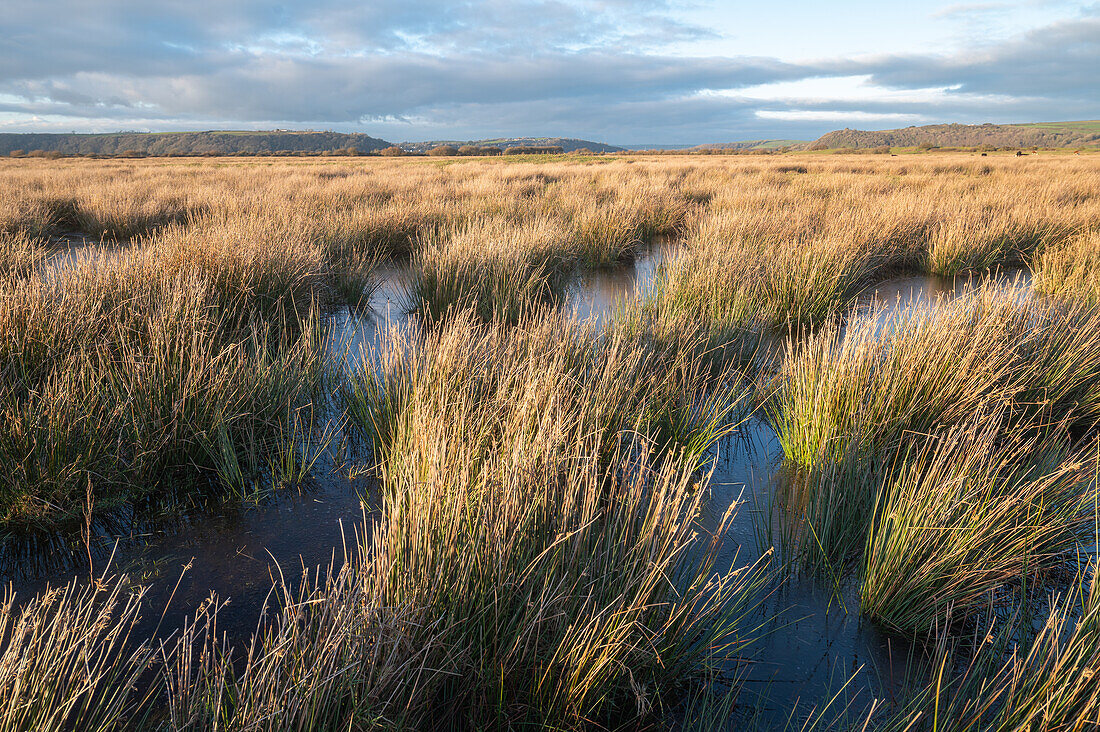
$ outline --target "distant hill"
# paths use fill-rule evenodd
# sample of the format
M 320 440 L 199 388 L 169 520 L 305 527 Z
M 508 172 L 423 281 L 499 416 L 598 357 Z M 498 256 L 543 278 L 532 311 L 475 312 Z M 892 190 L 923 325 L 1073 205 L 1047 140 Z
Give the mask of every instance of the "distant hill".
M 693 150 L 743 150 L 766 149 L 777 149 L 784 148 L 801 149 L 808 145 L 808 141 L 802 140 L 780 139 L 762 139 L 758 140 L 751 140 L 721 143 L 709 143 L 694 146 L 686 149 Z
M 76 134 L 0 133 L 0 155 L 9 155 L 13 150 L 54 152 L 83 155 L 95 154 L 114 155 L 130 152 L 153 155 L 234 154 L 266 154 L 282 152 L 329 152 L 351 148 L 361 153 L 373 152 L 389 146 L 389 142 L 360 133 L 276 131 L 213 131 L 199 132 Z
M 1100 121 L 1066 122 L 996 125 L 987 123 L 978 125 L 946 124 L 908 127 L 901 129 L 870 131 L 846 129 L 827 133 L 812 143 L 810 149 L 897 147 L 916 147 L 924 144 L 939 147 L 976 147 L 986 145 L 994 147 L 1036 147 L 1053 148 L 1087 146 L 1100 146 Z
M 691 144 L 677 144 L 654 143 L 650 144 L 631 144 L 624 146 L 627 151 L 646 151 L 655 150 L 667 151 L 686 150 L 695 146 Z
M 758 139 L 722 143 L 686 144 L 636 144 L 627 146 L 628 150 L 639 152 L 698 153 L 705 153 L 713 151 L 790 150 L 798 150 L 805 149 L 810 143 L 804 140 L 778 139 Z
M 439 140 L 420 142 L 401 142 L 400 147 L 408 152 L 426 152 L 435 147 L 443 145 L 449 145 L 457 147 L 467 145 L 483 147 L 487 146 L 503 148 L 519 146 L 560 147 L 567 153 L 583 149 L 587 149 L 593 152 L 623 152 L 624 148 L 603 143 L 571 138 L 525 137 L 514 137 L 464 141 L 456 140 Z

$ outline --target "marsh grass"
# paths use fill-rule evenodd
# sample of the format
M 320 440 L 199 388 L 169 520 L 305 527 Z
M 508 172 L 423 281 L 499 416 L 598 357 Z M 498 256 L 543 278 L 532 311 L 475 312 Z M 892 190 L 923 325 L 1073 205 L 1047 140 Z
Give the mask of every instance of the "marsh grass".
M 51 250 L 44 240 L 33 236 L 22 230 L 12 233 L 0 233 L 0 278 L 23 276 L 30 273 L 45 260 Z
M 372 445 L 383 463 L 406 441 L 414 439 L 410 431 L 434 420 L 442 426 L 453 420 L 477 434 L 478 456 L 506 442 L 524 446 L 545 430 L 567 430 L 571 434 L 599 435 L 603 449 L 615 449 L 617 436 L 628 430 L 654 442 L 659 450 L 686 451 L 689 457 L 698 460 L 710 445 L 733 426 L 748 400 L 748 388 L 735 370 L 722 369 L 700 357 L 699 349 L 677 348 L 624 329 L 613 329 L 599 336 L 592 323 L 581 323 L 557 314 L 539 313 L 512 331 L 499 321 L 484 326 L 470 313 L 459 312 L 437 329 L 417 335 L 392 333 L 375 359 L 364 351 L 342 392 L 342 402 L 352 424 Z
M 1071 421 L 1074 427 L 1090 427 L 1098 416 L 1097 389 L 1100 384 L 1100 357 L 1096 338 L 1100 315 L 1089 306 L 1050 306 L 1021 297 L 995 284 L 984 284 L 955 299 L 928 307 L 917 303 L 884 320 L 875 312 L 823 330 L 798 347 L 793 344 L 777 380 L 775 397 L 766 408 L 789 460 L 808 468 L 832 462 L 893 454 L 904 433 L 925 434 L 940 426 L 954 425 L 990 405 L 1011 403 L 1013 417 L 1022 423 Z
M 916 159 L 768 158 L 493 161 L 471 159 L 440 167 L 407 160 L 164 162 L 0 161 L 0 461 L 0 522 L 47 525 L 144 497 L 191 490 L 249 499 L 268 486 L 303 484 L 322 464 L 330 399 L 369 448 L 383 506 L 340 565 L 277 582 L 252 640 L 231 645 L 217 629 L 218 599 L 202 605 L 186 628 L 159 647 L 159 666 L 144 677 L 151 644 L 123 640 L 139 610 L 123 582 L 36 598 L 25 608 L 3 605 L 0 665 L 7 729 L 140 727 L 154 693 L 165 729 L 635 728 L 665 725 L 699 686 L 744 662 L 765 569 L 758 565 L 719 575 L 715 563 L 733 514 L 704 529 L 708 452 L 762 401 L 789 461 L 776 506 L 791 547 L 835 578 L 862 565 L 864 613 L 897 633 L 941 639 L 934 682 L 899 710 L 903 724 L 946 729 L 1084 728 L 1096 724 L 1095 596 L 1082 582 L 1032 638 L 1023 618 L 988 643 L 979 638 L 969 672 L 953 639 L 988 606 L 1006 613 L 1017 585 L 1038 586 L 1064 566 L 1085 528 L 1080 460 L 1067 449 L 1100 419 L 1100 323 L 1088 269 L 1100 216 L 1099 177 L 1089 160 L 1028 158 L 1028 164 L 945 155 Z M 410 301 L 433 327 L 385 339 L 338 371 L 322 357 L 321 321 L 336 306 L 368 300 L 379 262 L 410 259 L 414 270 Z M 862 289 L 896 272 L 985 270 L 1016 261 L 1035 261 L 1037 292 L 1071 296 L 1031 302 L 992 287 L 887 320 L 847 312 Z M 568 271 L 627 263 L 652 236 L 677 236 L 681 247 L 646 302 L 629 304 L 602 330 L 551 312 Z M 117 260 L 71 264 L 60 277 L 35 275 L 41 245 L 70 229 L 132 243 Z M 774 332 L 794 334 L 775 362 L 761 364 L 760 343 Z M 739 702 L 736 682 L 703 716 L 726 713 Z
M 1098 314 L 1085 305 L 1051 305 L 1013 296 L 1016 291 L 985 284 L 951 301 L 911 306 L 884 319 L 876 311 L 824 329 L 800 343 L 791 343 L 763 407 L 788 460 L 776 494 L 776 511 L 792 555 L 809 565 L 842 573 L 862 552 L 884 489 L 910 468 L 909 462 L 954 429 L 998 413 L 1004 446 L 1027 437 L 1034 451 L 1090 429 L 1096 423 L 1100 362 L 1097 339 Z M 1072 491 L 1073 487 L 1054 480 L 1052 490 Z M 908 486 L 916 492 L 919 481 L 910 473 Z M 990 477 L 981 486 L 998 485 Z M 1040 482 L 1026 483 L 1038 491 Z M 1041 520 L 1035 531 L 1047 528 Z M 1056 521 L 1070 521 L 1059 513 Z
M 754 632 L 746 620 L 764 579 L 763 564 L 718 575 L 713 566 L 733 510 L 708 531 L 697 522 L 707 495 L 695 447 L 711 444 L 730 405 L 694 399 L 711 377 L 665 353 L 663 370 L 638 341 L 610 333 L 602 341 L 589 326 L 552 314 L 510 328 L 499 322 L 484 324 L 467 311 L 416 337 L 390 332 L 378 353 L 364 352 L 343 396 L 350 421 L 373 444 L 384 495 L 382 518 L 344 569 L 305 580 L 297 592 L 281 589 L 282 609 L 241 660 L 215 641 L 206 616 L 191 628 L 185 644 L 206 661 L 170 672 L 172 717 L 200 729 L 222 725 L 276 729 L 375 723 L 395 728 L 537 726 L 579 730 L 593 724 L 620 730 L 654 722 L 680 706 L 682 695 L 697 677 L 739 662 Z
M 1087 547 L 1094 524 L 1095 488 L 1088 487 L 1095 467 L 1070 458 L 1052 435 L 1041 432 L 1023 433 L 1004 428 L 1005 415 L 979 415 L 974 421 L 934 437 L 902 458 L 902 465 L 878 496 L 867 541 L 861 593 L 861 612 L 896 632 L 915 637 L 931 636 L 949 621 L 965 621 L 986 607 L 1005 600 L 1005 586 L 1022 581 L 1027 586 L 1044 585 L 1055 570 L 1074 560 Z
M 378 275 L 378 269 L 382 260 L 378 254 L 369 255 L 353 251 L 329 252 L 329 272 L 330 286 L 333 291 L 337 301 L 356 307 L 366 305 L 384 283 Z
M 277 433 L 266 457 L 267 475 L 275 488 L 298 488 L 312 480 L 316 474 L 316 469 L 333 447 L 341 427 L 339 422 L 326 419 L 327 415 L 311 403 L 293 410 L 292 414 L 277 423 Z
M 766 409 L 789 461 L 808 469 L 844 462 L 892 455 L 904 433 L 928 433 L 936 424 L 951 424 L 967 417 L 1002 393 L 1002 382 L 1007 378 L 1009 350 L 993 323 L 974 322 L 970 307 L 951 305 L 939 310 L 913 306 L 883 325 L 874 313 L 820 330 L 801 344 L 792 343 L 777 379 L 774 395 Z
M 891 706 L 881 705 L 881 713 L 868 715 L 864 725 L 891 732 L 931 729 L 958 732 L 980 729 L 992 729 L 1019 732 L 1034 730 L 1086 730 L 1100 725 L 1100 677 L 1094 672 L 1100 652 L 1100 595 L 1096 588 L 1095 561 L 1077 576 L 1066 592 L 1053 596 L 1046 616 L 1034 628 L 1029 614 L 1021 610 L 993 627 L 984 627 L 972 638 L 954 639 L 947 633 L 938 634 L 927 680 L 911 697 Z
M 747 326 L 745 322 L 721 323 L 714 321 L 702 321 L 682 311 L 666 308 L 661 295 L 637 290 L 614 305 L 609 327 L 625 337 L 648 343 L 651 347 L 671 352 L 680 351 L 691 354 L 716 373 L 726 368 L 733 368 L 742 375 L 750 375 L 756 372 L 769 355 L 768 340 L 757 330 Z M 654 286 L 660 288 L 659 277 Z
M 563 294 L 569 260 L 567 235 L 556 221 L 540 219 L 521 226 L 510 225 L 499 220 L 468 225 L 450 232 L 433 234 L 421 240 L 412 263 L 412 278 L 407 290 L 405 308 L 408 312 L 418 312 L 431 322 L 438 322 L 450 311 L 471 309 L 483 320 L 502 319 L 513 322 L 544 305 L 556 303 Z
M 1035 252 L 1049 246 L 1055 246 L 1067 238 L 1071 231 L 1064 223 L 1047 219 L 1030 212 L 1018 212 L 1012 204 L 995 211 L 988 211 L 980 216 L 942 223 L 933 229 L 928 238 L 926 268 L 930 273 L 947 277 L 973 271 L 987 271 L 1008 265 L 1019 265 L 1028 261 Z
M 807 569 L 821 576 L 837 587 L 853 567 L 865 545 L 884 473 L 892 466 L 856 460 L 843 460 L 807 469 L 790 463 L 784 465 L 776 476 L 774 493 L 764 508 L 769 520 L 758 531 L 764 540 L 780 547 L 787 569 Z
M 8 590 L 0 607 L 0 729 L 6 732 L 70 729 L 104 732 L 122 728 L 124 724 L 141 716 L 150 702 L 152 690 L 144 694 L 136 690 L 155 658 L 152 644 L 134 637 L 134 628 L 140 616 L 144 591 L 120 579 L 104 578 L 82 589 L 76 580 L 63 587 L 46 590 L 19 606 Z
M 151 272 L 142 264 L 123 260 L 84 264 L 77 275 L 58 282 L 33 279 L 9 284 L 0 294 L 0 318 L 6 336 L 0 344 L 0 393 L 4 394 L 0 450 L 10 468 L 0 481 L 3 521 L 50 525 L 79 513 L 86 477 L 93 476 L 97 507 L 108 509 L 121 501 L 161 492 L 167 484 L 194 482 L 237 489 L 263 472 L 264 456 L 288 430 L 283 422 L 294 406 L 317 391 L 323 369 L 318 316 L 306 314 L 289 329 L 242 315 L 250 306 L 229 304 L 205 279 Z
M 1034 258 L 1032 283 L 1036 293 L 1074 298 L 1092 305 L 1100 305 L 1100 232 L 1092 231 L 1081 234 L 1062 244 L 1046 247 Z
M 197 639 L 201 663 L 187 662 L 169 672 L 171 715 L 177 728 L 330 729 L 365 723 L 392 728 L 546 726 L 572 730 L 596 722 L 611 728 L 627 728 L 662 715 L 678 701 L 677 690 L 712 663 L 744 651 L 745 637 L 738 632 L 760 574 L 750 569 L 712 577 L 706 546 L 714 546 L 691 519 L 700 506 L 689 468 L 672 460 L 655 473 L 637 464 L 609 476 L 592 454 L 567 456 L 580 445 L 550 447 L 557 457 L 493 460 L 492 470 L 450 462 L 454 454 L 413 487 L 397 476 L 384 516 L 363 555 L 338 572 L 303 582 L 300 589 L 280 598 L 281 608 L 238 665 L 201 620 L 184 639 L 185 646 Z M 701 542 L 703 557 L 688 550 Z
M 324 246 L 360 257 L 404 258 L 414 251 L 417 239 L 482 220 L 501 218 L 520 226 L 550 215 L 568 231 L 571 255 L 584 265 L 598 267 L 629 261 L 652 236 L 683 236 L 725 252 L 725 264 L 738 268 L 747 257 L 764 276 L 753 292 L 771 305 L 766 318 L 812 320 L 841 308 L 854 289 L 901 267 L 947 274 L 1002 265 L 1063 241 L 1070 233 L 1095 228 L 1100 216 L 1095 196 L 1096 174 L 1086 160 L 1044 159 L 1022 167 L 998 160 L 979 163 L 965 156 L 943 155 L 936 159 L 863 161 L 808 159 L 792 166 L 787 159 L 610 160 L 598 166 L 563 159 L 541 162 L 468 160 L 442 167 L 409 160 L 369 160 L 329 162 L 255 161 L 210 165 L 181 161 L 5 161 L 0 184 L 0 231 L 46 237 L 75 228 L 94 238 L 137 240 L 173 226 L 199 225 L 213 217 L 231 230 L 239 218 L 246 230 L 254 217 L 293 218 Z M 758 263 L 760 253 L 776 253 L 774 266 Z
M 568 392 L 559 374 L 545 375 L 537 352 L 548 351 L 553 360 L 585 359 L 591 341 L 561 345 L 561 323 L 539 326 L 526 338 L 498 326 L 483 337 L 537 356 L 529 363 L 507 359 L 492 378 L 479 380 L 455 364 L 480 354 L 472 338 L 480 327 L 468 316 L 447 335 L 433 334 L 435 369 L 427 369 L 403 395 L 380 469 L 386 495 L 379 524 L 365 529 L 341 566 L 306 574 L 295 582 L 280 579 L 252 642 L 232 647 L 217 630 L 218 600 L 206 602 L 179 635 L 161 644 L 154 688 L 162 688 L 163 726 L 168 729 L 302 729 L 547 726 L 581 730 L 594 723 L 616 730 L 656 723 L 681 705 L 682 694 L 697 678 L 742 663 L 755 631 L 748 620 L 766 573 L 763 564 L 718 574 L 714 566 L 734 508 L 707 530 L 699 521 L 707 496 L 697 463 L 681 450 L 655 454 L 634 421 L 614 415 L 594 389 L 609 382 L 597 376 Z M 128 710 L 146 695 L 117 689 Z M 38 632 L 51 639 L 59 628 L 44 626 Z M 404 352 L 404 344 L 394 344 L 391 359 Z
M 269 317 L 273 314 L 307 311 L 313 301 L 321 299 L 328 275 L 328 262 L 320 244 L 308 230 L 291 222 L 259 216 L 234 219 L 232 227 L 214 220 L 193 226 L 170 226 L 153 235 L 139 255 L 152 261 L 143 265 L 154 277 L 191 276 L 201 278 L 226 307 L 245 305 L 254 312 Z
M 659 273 L 656 294 L 660 307 L 730 328 L 770 328 L 821 323 L 839 315 L 865 286 L 881 277 L 898 256 L 891 246 L 873 246 L 852 238 L 819 239 L 795 234 L 789 239 L 773 241 L 758 233 L 745 231 L 743 219 L 724 211 L 701 220 L 696 229 L 688 235 L 684 251 Z
M 607 267 L 625 262 L 633 258 L 643 245 L 646 229 L 642 213 L 637 207 L 619 203 L 608 206 L 590 205 L 579 207 L 570 213 L 573 229 L 573 246 L 583 262 L 594 267 Z

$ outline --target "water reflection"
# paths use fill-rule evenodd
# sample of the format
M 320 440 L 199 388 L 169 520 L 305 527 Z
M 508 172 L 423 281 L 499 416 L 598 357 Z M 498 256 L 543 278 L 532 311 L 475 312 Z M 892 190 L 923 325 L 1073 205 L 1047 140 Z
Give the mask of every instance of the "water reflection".
M 667 261 L 674 249 L 672 244 L 666 241 L 657 241 L 642 251 L 632 264 L 614 269 L 582 272 L 577 275 L 566 290 L 565 309 L 581 320 L 591 320 L 600 326 L 626 301 L 637 295 L 645 295 L 652 291 L 655 284 L 657 271 L 663 262 Z
M 857 299 L 855 306 L 857 312 L 878 312 L 881 319 L 887 319 L 897 313 L 915 307 L 928 306 L 965 295 L 984 285 L 994 285 L 1004 290 L 1008 297 L 1029 297 L 1031 292 L 1031 274 L 1028 269 L 1008 268 L 987 272 L 962 274 L 954 277 L 942 277 L 931 275 L 908 276 L 889 279 L 865 290 Z
M 705 528 L 714 529 L 732 504 L 739 503 L 735 519 L 728 528 L 716 568 L 719 573 L 748 565 L 767 555 L 774 572 L 772 581 L 765 586 L 760 603 L 749 624 L 759 624 L 761 640 L 756 646 L 746 679 L 746 690 L 762 697 L 757 711 L 765 723 L 784 727 L 791 711 L 800 701 L 812 706 L 850 682 L 845 693 L 856 710 L 887 693 L 900 693 L 913 650 L 909 644 L 889 638 L 859 618 L 858 578 L 851 576 L 841 579 L 839 587 L 828 578 L 779 567 L 783 559 L 775 555 L 766 525 L 784 453 L 774 432 L 764 420 L 754 416 L 717 446 L 708 469 L 713 469 L 708 502 L 701 520 Z
M 92 263 L 117 259 L 128 245 L 117 243 L 106 243 L 92 238 L 84 234 L 76 232 L 64 234 L 50 238 L 50 253 L 40 265 L 41 271 L 47 278 L 66 276 L 75 269 Z

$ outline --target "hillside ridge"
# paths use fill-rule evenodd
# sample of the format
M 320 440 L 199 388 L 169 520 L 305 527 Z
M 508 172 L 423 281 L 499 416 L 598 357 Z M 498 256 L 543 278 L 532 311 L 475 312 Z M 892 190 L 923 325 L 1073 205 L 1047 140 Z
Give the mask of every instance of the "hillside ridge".
M 129 132 L 86 134 L 76 133 L 0 133 L 0 155 L 9 155 L 12 151 L 35 152 L 56 152 L 68 155 L 116 155 L 131 153 L 151 155 L 262 154 L 293 152 L 329 152 L 352 149 L 360 153 L 369 153 L 388 147 L 392 143 L 361 133 L 351 133 L 275 130 L 271 131 L 213 131 L 191 132 Z
M 811 144 L 808 149 L 818 149 L 933 146 L 938 147 L 1039 147 L 1056 148 L 1100 145 L 1100 121 L 1011 124 L 937 124 L 876 131 L 845 129 L 826 133 Z
M 599 142 L 574 138 L 550 137 L 510 137 L 508 138 L 490 138 L 478 140 L 437 140 L 417 142 L 402 142 L 399 146 L 408 152 L 426 152 L 434 147 L 446 145 L 459 147 L 467 145 L 481 147 L 496 147 L 503 148 L 510 147 L 543 146 L 561 147 L 565 153 L 574 152 L 578 150 L 585 149 L 595 152 L 623 152 L 626 148 Z

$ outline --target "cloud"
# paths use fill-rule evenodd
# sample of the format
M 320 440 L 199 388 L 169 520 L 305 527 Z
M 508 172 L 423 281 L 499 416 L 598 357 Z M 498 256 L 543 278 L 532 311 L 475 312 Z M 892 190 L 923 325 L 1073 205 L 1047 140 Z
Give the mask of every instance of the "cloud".
M 961 3 L 950 5 L 932 13 L 930 17 L 938 19 L 955 19 L 963 17 L 983 16 L 993 13 L 999 13 L 1014 7 L 1012 3 L 1004 2 L 982 2 L 978 3 Z
M 846 111 L 836 110 L 803 110 L 760 110 L 756 112 L 757 116 L 763 119 L 772 119 L 788 121 L 843 122 L 906 124 L 918 123 L 924 120 L 922 115 L 915 114 L 895 113 L 869 112 L 861 110 Z
M 258 119 L 355 121 L 365 116 L 409 115 L 424 107 L 474 103 L 485 104 L 587 99 L 592 104 L 666 98 L 703 88 L 748 86 L 805 75 L 805 69 L 768 59 L 686 59 L 662 56 L 587 52 L 518 58 L 471 56 L 442 58 L 420 54 L 310 59 L 255 57 L 205 73 L 119 79 L 115 74 L 81 73 L 55 79 L 11 82 L 4 91 L 28 100 L 28 107 L 43 113 L 88 115 L 98 110 L 103 114 L 126 114 L 135 104 L 150 104 L 166 116 L 192 115 L 221 116 L 231 119 Z
M 695 142 L 775 135 L 811 137 L 839 125 L 1100 117 L 1100 7 L 1085 8 L 1075 20 L 1056 22 L 995 44 L 943 54 L 903 54 L 797 62 L 770 57 L 684 55 L 680 43 L 714 36 L 710 30 L 683 21 L 672 3 L 659 0 L 492 0 L 479 3 L 432 0 L 323 0 L 273 3 L 257 0 L 164 0 L 154 3 L 125 0 L 15 0 L 0 18 L 0 125 L 30 128 L 84 126 L 98 129 L 291 126 L 361 129 L 393 139 L 520 134 L 559 134 L 598 137 L 615 142 Z M 999 10 L 1002 2 L 950 6 L 936 15 L 944 18 Z

